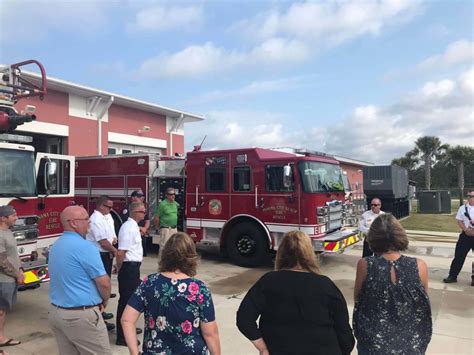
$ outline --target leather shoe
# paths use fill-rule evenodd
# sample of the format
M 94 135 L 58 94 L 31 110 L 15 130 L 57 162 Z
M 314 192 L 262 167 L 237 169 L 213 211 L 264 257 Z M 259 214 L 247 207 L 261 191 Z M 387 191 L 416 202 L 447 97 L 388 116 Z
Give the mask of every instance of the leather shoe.
M 106 320 L 112 319 L 115 316 L 111 313 L 103 312 L 102 315 L 103 319 Z
M 141 334 L 143 331 L 141 328 L 136 328 L 136 334 Z
M 113 331 L 111 330 L 115 329 L 115 325 L 107 322 L 105 322 L 107 330 L 108 331 Z
M 446 283 L 455 283 L 457 282 L 457 278 L 450 276 L 446 277 L 448 278 L 443 279 L 443 282 Z
M 115 343 L 115 345 L 122 346 L 127 346 L 125 339 L 117 339 Z M 137 345 L 140 345 L 141 344 L 139 340 L 137 340 Z
M 118 295 L 115 293 L 111 293 L 110 296 L 110 298 L 114 298 Z

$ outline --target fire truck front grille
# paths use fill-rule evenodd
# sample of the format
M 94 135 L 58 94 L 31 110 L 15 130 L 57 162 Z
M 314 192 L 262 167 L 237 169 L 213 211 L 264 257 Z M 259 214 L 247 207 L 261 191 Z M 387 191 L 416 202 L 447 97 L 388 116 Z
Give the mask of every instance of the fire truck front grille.
M 328 204 L 328 218 L 327 227 L 328 231 L 331 231 L 339 228 L 342 226 L 343 218 L 343 207 L 341 202 L 337 201 Z

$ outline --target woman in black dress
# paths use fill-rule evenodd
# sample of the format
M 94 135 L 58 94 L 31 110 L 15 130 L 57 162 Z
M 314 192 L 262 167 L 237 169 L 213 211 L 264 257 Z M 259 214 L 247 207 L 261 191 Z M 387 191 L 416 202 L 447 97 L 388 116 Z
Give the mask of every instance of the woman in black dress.
M 237 327 L 254 345 L 262 355 L 271 354 L 294 354 L 349 355 L 354 345 L 354 339 L 350 325 L 346 302 L 341 292 L 329 278 L 320 274 L 318 264 L 309 237 L 300 231 L 292 231 L 285 235 L 279 247 L 276 257 L 275 270 L 264 275 L 253 285 L 244 298 L 237 313 Z M 255 321 L 260 317 L 258 327 Z
M 384 214 L 376 218 L 371 226 L 367 237 L 370 249 L 376 254 L 359 260 L 358 264 L 354 291 L 355 303 L 353 318 L 354 332 L 358 342 L 358 355 L 384 355 L 388 354 L 411 355 L 419 355 L 424 354 L 431 339 L 432 329 L 431 308 L 427 292 L 428 288 L 428 277 L 427 266 L 423 260 L 402 255 L 401 251 L 406 250 L 408 246 L 408 239 L 403 228 L 392 214 Z

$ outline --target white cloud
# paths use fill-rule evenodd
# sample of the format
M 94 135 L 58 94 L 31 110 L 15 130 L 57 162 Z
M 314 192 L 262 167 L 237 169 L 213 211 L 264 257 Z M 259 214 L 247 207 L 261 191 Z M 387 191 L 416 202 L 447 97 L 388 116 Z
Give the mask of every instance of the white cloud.
M 368 105 L 356 107 L 350 115 L 337 123 L 327 121 L 326 126 L 303 127 L 295 123 L 294 117 L 288 117 L 279 113 L 237 110 L 233 111 L 218 111 L 207 113 L 207 120 L 187 131 L 187 145 L 191 146 L 200 140 L 196 132 L 210 132 L 204 148 L 230 148 L 258 146 L 266 148 L 288 146 L 309 148 L 380 164 L 388 164 L 392 159 L 403 155 L 414 146 L 414 140 L 425 135 L 439 136 L 443 143 L 467 145 L 473 145 L 474 121 L 472 97 L 474 82 L 474 68 L 460 75 L 456 80 L 444 80 L 425 84 L 418 90 L 387 106 Z
M 474 68 L 471 68 L 470 70 L 466 72 L 461 74 L 458 80 L 459 81 L 459 85 L 463 93 L 474 101 Z
M 257 14 L 254 18 L 240 21 L 230 28 L 243 34 L 252 39 L 261 40 L 279 36 L 284 36 L 322 42 L 330 44 L 338 44 L 347 40 L 368 34 L 378 35 L 382 28 L 397 22 L 409 19 L 419 9 L 419 2 L 406 0 L 390 0 L 386 1 L 372 1 L 314 2 L 310 1 L 293 4 L 283 11 L 274 10 L 266 13 Z
M 135 15 L 134 20 L 128 24 L 127 28 L 131 31 L 137 31 L 158 32 L 168 30 L 175 28 L 182 28 L 186 29 L 193 28 L 202 24 L 204 20 L 204 12 L 202 7 L 193 5 L 185 6 L 173 6 L 167 7 L 159 5 L 149 7 L 140 9 Z
M 451 43 L 442 54 L 438 54 L 431 57 L 418 64 L 417 68 L 421 70 L 434 70 L 451 67 L 458 64 L 474 61 L 474 42 L 465 40 L 458 40 L 458 41 Z
M 401 156 L 413 147 L 413 143 L 419 136 L 432 135 L 440 137 L 442 142 L 454 145 L 472 145 L 474 129 L 472 95 L 465 95 L 474 87 L 474 69 L 463 73 L 457 80 L 442 80 L 438 82 L 428 82 L 418 91 L 403 98 L 389 106 L 376 108 L 371 106 L 356 108 L 353 113 L 341 123 L 328 129 L 328 135 L 332 138 L 326 141 L 326 150 L 343 155 L 379 163 L 389 163 L 394 158 Z M 351 127 L 350 140 L 343 127 Z
M 100 28 L 107 25 L 108 9 L 115 4 L 115 0 L 107 1 L 94 0 L 76 1 L 72 0 L 56 1 L 18 1 L 8 0 L 2 2 L 0 14 L 0 41 L 10 42 L 27 41 L 33 42 L 47 37 L 52 31 L 71 32 L 78 32 L 92 34 Z
M 198 96 L 186 101 L 186 103 L 204 103 L 213 102 L 231 99 L 242 98 L 262 94 L 276 92 L 287 91 L 302 87 L 303 83 L 302 77 L 295 77 L 291 78 L 287 78 L 274 80 L 256 81 L 252 82 L 249 84 L 236 89 L 228 90 L 215 90 Z
M 387 26 L 410 19 L 419 7 L 418 1 L 406 0 L 387 0 L 383 1 L 351 1 L 322 3 L 309 1 L 290 5 L 285 11 L 271 10 L 257 15 L 251 19 L 241 21 L 231 26 L 231 30 L 252 39 L 253 45 L 244 49 L 231 49 L 217 46 L 211 42 L 199 45 L 192 45 L 174 53 L 161 53 L 154 57 L 146 59 L 139 70 L 144 77 L 158 78 L 163 77 L 199 77 L 239 69 L 243 67 L 256 68 L 285 65 L 304 62 L 320 50 L 367 34 L 377 35 Z M 179 10 L 168 20 L 157 21 L 156 19 L 165 17 L 166 10 L 158 6 L 156 13 L 140 12 L 140 20 L 136 19 L 134 27 L 145 29 L 161 29 L 165 26 L 173 26 L 179 19 Z M 185 19 L 199 20 L 203 13 L 194 9 Z
M 424 85 L 422 89 L 422 93 L 427 97 L 443 97 L 447 96 L 452 93 L 455 87 L 455 83 L 453 81 L 449 80 L 441 80 L 443 81 L 435 82 L 429 82 Z
M 249 51 L 244 51 L 228 50 L 223 47 L 217 47 L 212 42 L 208 42 L 203 45 L 193 45 L 173 54 L 163 53 L 155 57 L 145 60 L 137 71 L 142 77 L 151 78 L 170 77 L 174 78 L 181 77 L 186 77 L 191 78 L 200 77 L 215 73 L 223 72 L 246 66 L 270 65 L 291 62 L 297 62 L 305 60 L 308 54 L 308 50 L 301 42 L 295 41 L 289 41 L 282 39 L 271 39 L 254 48 Z

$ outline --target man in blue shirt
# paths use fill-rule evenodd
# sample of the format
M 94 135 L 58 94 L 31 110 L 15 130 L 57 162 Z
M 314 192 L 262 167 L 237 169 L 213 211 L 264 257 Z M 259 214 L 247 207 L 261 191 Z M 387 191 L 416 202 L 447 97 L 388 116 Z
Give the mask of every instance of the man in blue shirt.
M 97 248 L 93 243 L 84 239 L 88 231 L 89 225 L 89 217 L 87 212 L 84 208 L 77 206 L 69 206 L 61 213 L 61 222 L 65 232 L 52 246 L 49 256 L 49 271 L 50 279 L 49 296 L 51 305 L 49 315 L 49 321 L 56 338 L 60 354 L 111 354 L 111 350 L 106 326 L 100 312 L 107 306 L 111 288 L 110 279 L 105 270 Z

